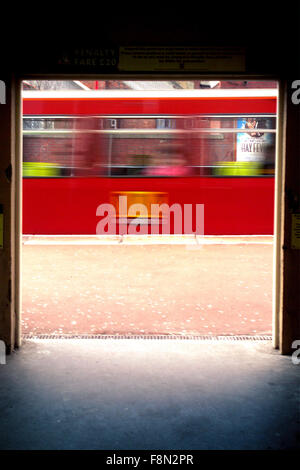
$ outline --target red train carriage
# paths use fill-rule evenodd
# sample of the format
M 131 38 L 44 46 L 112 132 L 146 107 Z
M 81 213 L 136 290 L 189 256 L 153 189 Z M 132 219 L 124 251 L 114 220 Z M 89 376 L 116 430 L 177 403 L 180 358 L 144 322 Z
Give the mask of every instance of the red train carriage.
M 126 233 L 129 222 L 135 222 L 137 233 L 151 233 L 151 227 L 163 225 L 164 213 L 151 214 L 151 204 L 166 204 L 170 207 L 180 206 L 184 214 L 184 204 L 204 205 L 204 235 L 261 235 L 273 233 L 274 180 L 277 89 L 232 90 L 228 89 L 206 90 L 200 89 L 159 92 L 122 90 L 23 92 L 23 234 L 96 234 L 103 213 L 97 209 L 103 204 L 111 204 L 114 208 L 116 233 Z M 140 211 L 130 213 L 130 207 L 135 203 L 142 204 Z M 119 207 L 120 196 L 126 196 L 126 209 Z M 172 219 L 170 231 L 176 234 L 179 230 Z

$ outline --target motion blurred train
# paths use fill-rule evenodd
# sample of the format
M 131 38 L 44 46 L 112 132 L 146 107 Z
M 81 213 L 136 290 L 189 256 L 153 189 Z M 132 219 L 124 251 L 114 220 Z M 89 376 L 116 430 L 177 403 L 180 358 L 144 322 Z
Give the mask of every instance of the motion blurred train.
M 143 227 L 143 234 L 154 222 L 150 209 L 152 203 L 184 206 L 202 204 L 204 208 L 204 235 L 273 235 L 275 150 L 276 133 L 277 89 L 178 89 L 171 91 L 102 90 L 80 91 L 23 91 L 23 234 L 64 235 L 95 235 L 98 222 L 97 208 L 102 204 L 113 204 L 115 209 L 117 235 L 122 224 L 134 219 L 137 226 Z M 135 214 L 123 213 L 118 203 L 120 196 L 126 196 L 128 206 L 138 203 L 149 209 Z M 176 233 L 175 225 L 171 223 L 171 233 Z M 158 217 L 158 224 L 163 220 Z

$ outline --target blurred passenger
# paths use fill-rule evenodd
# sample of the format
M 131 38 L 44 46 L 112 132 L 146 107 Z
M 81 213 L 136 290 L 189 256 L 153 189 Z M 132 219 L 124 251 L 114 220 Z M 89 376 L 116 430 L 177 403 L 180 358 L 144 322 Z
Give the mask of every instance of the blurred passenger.
M 142 174 L 149 176 L 187 176 L 191 175 L 191 170 L 186 164 L 186 159 L 184 155 L 184 148 L 182 144 L 171 143 L 163 147 L 164 154 L 153 157 L 151 165 L 147 166 Z

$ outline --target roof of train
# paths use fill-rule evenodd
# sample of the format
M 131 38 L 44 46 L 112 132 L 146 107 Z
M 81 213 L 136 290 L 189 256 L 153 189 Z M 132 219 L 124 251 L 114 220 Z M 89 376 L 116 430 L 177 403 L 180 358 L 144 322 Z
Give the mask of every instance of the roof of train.
M 267 89 L 188 89 L 164 90 L 160 91 L 154 90 L 153 91 L 139 90 L 64 90 L 54 91 L 50 90 L 44 91 L 40 91 L 22 90 L 22 98 L 27 99 L 95 99 L 116 98 L 120 99 L 133 98 L 139 99 L 140 98 L 242 98 L 261 97 L 278 98 L 278 90 L 273 88 L 269 88 Z

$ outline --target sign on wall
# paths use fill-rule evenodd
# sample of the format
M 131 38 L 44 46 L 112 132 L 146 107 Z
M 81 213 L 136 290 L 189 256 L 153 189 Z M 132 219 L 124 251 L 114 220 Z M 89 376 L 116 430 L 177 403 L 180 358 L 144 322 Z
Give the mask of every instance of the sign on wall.
M 169 72 L 177 71 L 198 72 L 241 72 L 245 71 L 245 54 L 243 48 L 239 47 L 210 46 L 206 47 L 194 46 L 195 47 L 187 46 L 170 47 L 160 46 L 127 46 L 119 48 L 119 63 L 118 67 L 120 71 Z
M 244 48 L 237 46 L 228 47 L 222 46 L 122 46 L 118 47 L 82 48 L 77 48 L 73 50 L 64 50 L 57 61 L 60 67 L 70 71 L 73 70 L 90 73 L 113 72 L 186 72 L 245 72 L 245 53 Z
M 293 214 L 292 215 L 292 219 L 291 248 L 294 249 L 300 249 L 300 213 L 295 213 Z

